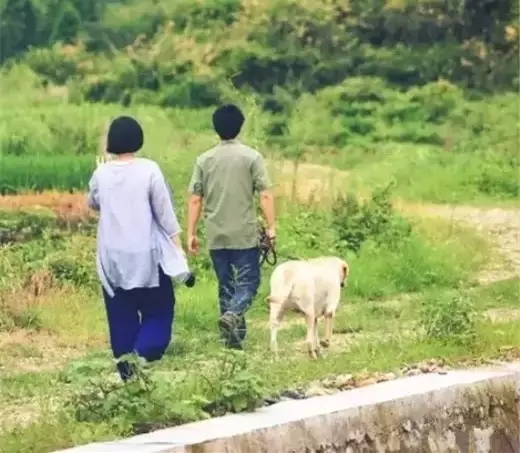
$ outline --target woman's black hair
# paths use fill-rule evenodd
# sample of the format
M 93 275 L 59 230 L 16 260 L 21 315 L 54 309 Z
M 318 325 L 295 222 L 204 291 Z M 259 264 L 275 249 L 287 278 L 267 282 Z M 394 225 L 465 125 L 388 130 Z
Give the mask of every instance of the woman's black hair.
M 142 148 L 144 141 L 144 134 L 141 126 L 134 118 L 127 116 L 120 116 L 114 119 L 110 125 L 107 137 L 106 151 L 111 154 L 135 153 Z

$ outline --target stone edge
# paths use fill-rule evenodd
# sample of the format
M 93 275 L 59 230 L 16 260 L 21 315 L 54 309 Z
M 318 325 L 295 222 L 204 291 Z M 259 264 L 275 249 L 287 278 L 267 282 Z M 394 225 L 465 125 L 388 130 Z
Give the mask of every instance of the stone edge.
M 413 417 L 411 413 L 417 410 L 422 413 L 434 411 L 457 404 L 469 391 L 478 392 L 492 386 L 508 385 L 514 387 L 518 395 L 520 391 L 520 372 L 516 369 L 507 368 L 500 370 L 474 370 L 475 374 L 480 371 L 491 373 L 487 377 L 466 383 L 455 382 L 453 385 L 365 406 L 352 407 L 342 410 L 267 427 L 259 427 L 242 433 L 220 437 L 214 436 L 196 442 L 179 442 L 174 440 L 176 427 L 111 442 L 90 444 L 54 452 L 55 453 L 176 453 L 205 452 L 220 453 L 259 452 L 263 451 L 262 446 L 269 445 L 269 451 L 303 451 L 311 445 L 319 449 L 318 433 L 327 431 L 327 441 L 332 442 L 339 437 L 344 437 L 344 429 L 338 432 L 339 427 L 344 427 L 347 419 L 354 433 L 369 425 L 375 414 L 380 418 L 382 411 L 399 418 Z M 172 441 L 152 441 L 153 436 L 160 433 L 162 438 L 167 432 L 172 432 Z M 188 424 L 194 429 L 204 429 L 204 421 Z M 319 404 L 320 399 L 331 396 L 313 397 L 313 404 Z M 297 404 L 310 404 L 308 399 L 293 402 Z M 253 417 L 254 413 L 240 415 L 244 417 Z M 268 409 L 276 410 L 277 403 Z M 218 417 L 222 421 L 228 417 Z M 520 413 L 520 406 L 517 401 L 517 407 Z M 422 399 L 418 405 L 417 398 Z M 231 424 L 235 421 L 229 418 Z

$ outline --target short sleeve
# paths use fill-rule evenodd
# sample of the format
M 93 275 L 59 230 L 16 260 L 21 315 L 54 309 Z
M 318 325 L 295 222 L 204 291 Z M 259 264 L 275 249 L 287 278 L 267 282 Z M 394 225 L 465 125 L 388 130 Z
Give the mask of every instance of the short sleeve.
M 253 162 L 251 169 L 253 181 L 254 190 L 259 193 L 270 188 L 271 184 L 268 174 L 264 158 L 260 154 Z
M 189 185 L 188 190 L 192 195 L 204 196 L 203 183 L 203 176 L 202 167 L 198 159 L 195 164 Z

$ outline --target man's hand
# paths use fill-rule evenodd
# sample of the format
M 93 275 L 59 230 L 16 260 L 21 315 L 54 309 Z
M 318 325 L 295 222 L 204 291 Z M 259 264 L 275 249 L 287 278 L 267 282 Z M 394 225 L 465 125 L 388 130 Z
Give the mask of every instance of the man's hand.
M 264 215 L 265 220 L 267 225 L 266 233 L 272 246 L 274 244 L 275 236 L 275 208 L 274 197 L 272 193 L 268 188 L 260 193 L 260 206 Z
M 276 233 L 275 228 L 268 228 L 266 231 L 267 239 L 268 237 L 271 246 L 274 246 L 276 235 Z
M 187 246 L 189 253 L 196 254 L 198 253 L 199 249 L 199 241 L 196 235 L 189 235 L 188 238 Z
M 199 241 L 196 235 L 197 228 L 197 223 L 201 212 L 202 206 L 202 196 L 193 194 L 189 196 L 188 205 L 188 210 L 187 215 L 188 219 L 187 232 L 187 244 L 188 252 L 193 254 L 197 254 L 199 249 Z

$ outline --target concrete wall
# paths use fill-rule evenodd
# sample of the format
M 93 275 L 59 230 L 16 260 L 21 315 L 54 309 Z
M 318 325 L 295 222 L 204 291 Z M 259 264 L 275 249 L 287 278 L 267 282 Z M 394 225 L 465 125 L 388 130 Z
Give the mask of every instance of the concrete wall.
M 70 449 L 66 453 L 330 453 L 520 453 L 519 398 L 520 372 L 514 369 L 462 371 L 415 376 L 305 400 L 286 401 L 262 409 L 254 413 L 231 415 L 163 430 L 111 443 L 96 444 Z

